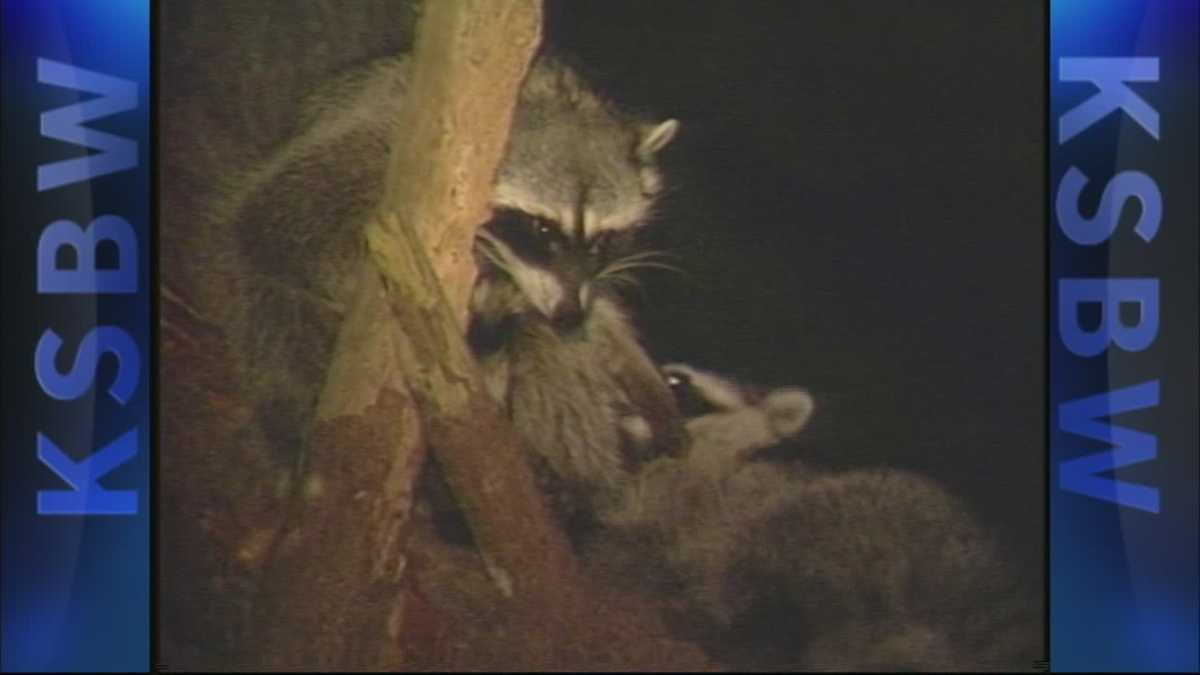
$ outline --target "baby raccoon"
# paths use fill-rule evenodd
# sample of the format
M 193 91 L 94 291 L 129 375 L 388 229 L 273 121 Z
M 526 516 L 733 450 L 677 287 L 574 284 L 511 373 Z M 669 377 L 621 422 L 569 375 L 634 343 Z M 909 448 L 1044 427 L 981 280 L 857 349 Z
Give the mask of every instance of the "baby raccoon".
M 743 463 L 771 448 L 794 438 L 806 425 L 814 410 L 813 398 L 806 390 L 795 387 L 784 387 L 772 390 L 737 384 L 716 374 L 683 364 L 665 364 L 662 371 L 677 400 L 691 442 L 687 451 L 687 465 L 704 471 L 715 479 L 730 475 Z
M 761 393 L 690 366 L 670 365 L 663 368 L 688 418 L 691 446 L 683 457 L 657 459 L 642 468 L 619 509 L 607 513 L 604 532 L 586 552 L 591 567 L 610 580 L 677 599 L 680 629 L 704 643 L 716 657 L 740 667 L 833 670 L 927 670 L 1028 668 L 1038 656 L 1038 620 L 1033 593 L 1012 576 L 992 541 L 972 519 L 964 505 L 931 480 L 900 470 L 870 469 L 830 472 L 795 462 L 772 462 L 761 457 L 771 446 L 794 439 L 813 411 L 812 398 L 801 389 L 785 388 Z

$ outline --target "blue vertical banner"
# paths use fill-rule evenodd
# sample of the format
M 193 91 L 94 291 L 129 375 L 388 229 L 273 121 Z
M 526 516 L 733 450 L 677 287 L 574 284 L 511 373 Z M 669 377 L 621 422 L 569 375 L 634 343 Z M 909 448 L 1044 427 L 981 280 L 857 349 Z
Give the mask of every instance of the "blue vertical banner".
M 1200 553 L 1198 488 L 1200 433 L 1197 312 L 1200 305 L 1198 180 L 1198 3 L 1194 0 L 1052 0 L 1050 10 L 1049 91 L 1049 161 L 1050 575 L 1050 667 L 1056 671 L 1196 671 L 1200 666 Z
M 3 378 L 4 443 L 2 481 L 0 664 L 5 671 L 148 671 L 151 665 L 152 595 L 151 449 L 153 241 L 152 237 L 151 22 L 149 0 L 0 0 L 2 75 L 2 144 Z

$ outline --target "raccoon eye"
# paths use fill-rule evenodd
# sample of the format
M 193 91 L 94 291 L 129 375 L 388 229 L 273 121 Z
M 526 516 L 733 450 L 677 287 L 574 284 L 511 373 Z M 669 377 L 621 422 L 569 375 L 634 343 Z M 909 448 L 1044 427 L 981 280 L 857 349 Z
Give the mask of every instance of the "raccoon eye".
M 531 217 L 531 223 L 535 244 L 542 251 L 544 255 L 556 255 L 560 253 L 563 247 L 559 230 L 550 222 L 539 217 Z
M 690 383 L 690 378 L 686 375 L 675 373 L 669 373 L 666 377 L 666 382 L 671 389 L 678 390 L 689 385 Z
M 690 378 L 687 374 L 671 372 L 666 374 L 665 379 L 676 400 L 680 413 L 686 418 L 699 417 L 716 411 L 716 407 L 702 397 L 693 386 Z
M 552 222 L 545 218 L 530 214 L 526 214 L 526 225 L 535 238 L 544 242 L 556 238 L 558 231 Z

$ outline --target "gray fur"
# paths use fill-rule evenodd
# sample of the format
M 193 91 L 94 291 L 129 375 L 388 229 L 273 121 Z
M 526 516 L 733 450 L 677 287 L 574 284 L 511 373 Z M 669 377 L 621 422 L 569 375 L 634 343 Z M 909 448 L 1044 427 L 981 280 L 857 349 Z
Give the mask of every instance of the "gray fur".
M 549 217 L 583 240 L 603 230 L 622 230 L 640 226 L 651 212 L 658 182 L 655 155 L 671 138 L 678 123 L 649 124 L 626 116 L 588 88 L 574 71 L 550 59 L 537 61 L 522 90 L 506 158 L 499 171 L 495 203 Z M 665 134 L 665 141 L 656 147 L 644 144 L 656 134 Z
M 896 670 L 1028 669 L 1039 653 L 1036 605 L 1031 590 L 1014 577 L 992 539 L 972 518 L 966 505 L 929 479 L 908 472 L 881 468 L 831 472 L 798 463 L 755 461 L 755 452 L 797 435 L 814 408 L 806 392 L 791 387 L 761 393 L 687 365 L 665 366 L 668 377 L 689 374 L 688 383 L 714 410 L 686 421 L 692 444 L 681 457 L 660 458 L 642 467 L 620 507 L 605 514 L 603 534 L 593 542 L 587 557 L 597 571 L 616 583 L 683 598 L 685 623 L 717 651 L 730 650 L 737 634 L 753 636 L 734 659 L 762 666 L 820 670 Z
M 549 58 L 536 60 L 522 90 L 506 156 L 498 171 L 494 205 L 540 215 L 560 230 L 574 258 L 596 258 L 588 273 L 577 272 L 569 292 L 581 313 L 581 323 L 564 330 L 521 280 L 537 273 L 555 285 L 568 275 L 552 263 L 538 269 L 514 255 L 495 265 L 495 256 L 479 255 L 481 268 L 472 303 L 472 324 L 504 328 L 502 339 L 479 356 L 492 392 L 506 407 L 527 449 L 565 490 L 602 500 L 630 468 L 646 456 L 678 448 L 684 439 L 672 396 L 641 345 L 612 285 L 598 277 L 609 261 L 593 250 L 598 232 L 632 231 L 644 223 L 654 199 L 644 180 L 656 172 L 654 155 L 673 135 L 676 124 L 649 124 L 623 114 L 590 91 L 571 70 Z M 352 299 L 354 272 L 365 260 L 360 228 L 378 199 L 399 108 L 407 104 L 408 60 L 404 57 L 379 61 L 326 84 L 299 111 L 298 134 L 235 182 L 237 186 L 218 207 L 217 225 L 232 241 L 233 292 L 223 310 L 250 398 L 262 406 L 262 423 L 278 447 L 299 449 L 310 421 L 342 314 Z M 620 432 L 622 419 L 635 414 L 648 423 L 649 438 Z
M 784 636 L 804 645 L 796 664 L 822 666 L 915 661 L 925 667 L 965 663 L 969 649 L 1000 633 L 992 620 L 972 610 L 1007 588 L 990 546 L 959 503 L 929 481 L 901 472 L 871 471 L 826 475 L 750 461 L 758 446 L 793 435 L 811 412 L 811 399 L 792 390 L 781 397 L 749 398 L 734 387 L 713 415 L 688 420 L 687 428 L 696 438 L 688 455 L 676 457 L 687 441 L 673 397 L 641 345 L 612 285 L 579 281 L 581 322 L 567 330 L 555 324 L 553 307 L 539 306 L 505 269 L 485 254 L 472 305 L 472 319 L 499 337 L 479 357 L 491 390 L 509 413 L 560 515 L 571 523 L 581 516 L 601 526 L 597 536 L 581 541 L 596 571 L 661 592 L 686 592 L 690 614 L 717 631 L 732 631 L 770 590 L 791 602 L 801 622 Z M 365 260 L 360 229 L 379 194 L 397 109 L 406 104 L 407 65 L 404 58 L 383 60 L 326 84 L 298 111 L 284 142 L 243 170 L 234 168 L 220 178 L 214 202 L 190 209 L 204 218 L 187 234 L 191 269 L 212 283 L 195 284 L 200 310 L 227 328 L 247 395 L 261 407 L 260 423 L 286 459 L 302 446 L 339 323 L 351 297 L 353 272 Z M 649 219 L 662 181 L 653 158 L 677 129 L 673 122 L 653 124 L 626 116 L 588 89 L 571 70 L 544 58 L 536 63 L 522 92 L 508 152 L 498 174 L 494 204 L 545 216 L 576 248 L 587 249 L 598 233 L 634 231 Z M 566 297 L 576 296 L 562 270 L 545 268 Z M 180 204 L 211 197 L 172 187 L 169 198 Z M 209 151 L 219 158 L 238 149 L 216 145 Z

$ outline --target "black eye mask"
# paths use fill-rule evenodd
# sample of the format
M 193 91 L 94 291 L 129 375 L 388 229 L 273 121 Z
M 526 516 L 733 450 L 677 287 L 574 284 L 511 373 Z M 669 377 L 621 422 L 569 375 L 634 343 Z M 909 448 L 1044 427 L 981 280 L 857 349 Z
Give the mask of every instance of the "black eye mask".
M 545 263 L 551 259 L 557 251 L 567 244 L 558 224 L 544 218 L 513 209 L 497 209 L 492 219 L 483 226 L 506 243 L 516 255 L 535 263 Z
M 717 408 L 701 396 L 693 385 L 689 376 L 682 373 L 668 373 L 665 377 L 667 383 L 674 395 L 681 414 L 686 418 L 697 417 L 715 412 Z

